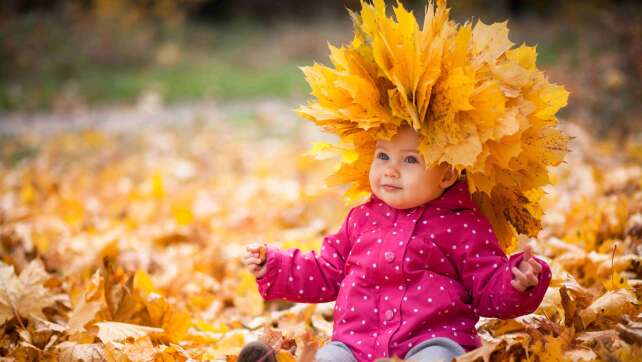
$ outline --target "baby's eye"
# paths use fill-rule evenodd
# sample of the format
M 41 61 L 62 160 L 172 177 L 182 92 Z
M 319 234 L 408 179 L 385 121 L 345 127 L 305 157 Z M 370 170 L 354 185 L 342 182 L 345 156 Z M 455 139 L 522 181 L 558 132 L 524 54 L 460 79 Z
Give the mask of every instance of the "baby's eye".
M 377 154 L 377 158 L 380 159 L 384 160 L 388 160 L 388 155 L 382 152 L 380 152 Z
M 408 163 L 418 163 L 418 161 L 416 157 L 414 156 L 409 156 L 405 158 Z

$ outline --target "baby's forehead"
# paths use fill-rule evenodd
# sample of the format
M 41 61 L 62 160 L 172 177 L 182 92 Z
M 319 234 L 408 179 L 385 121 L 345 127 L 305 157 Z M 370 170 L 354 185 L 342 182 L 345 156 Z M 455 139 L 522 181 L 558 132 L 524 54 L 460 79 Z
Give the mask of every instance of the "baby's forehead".
M 401 149 L 408 150 L 412 150 L 417 151 L 419 144 L 418 139 L 412 136 L 408 135 L 397 135 L 390 140 L 380 139 L 376 141 L 375 145 L 376 147 L 389 148 Z

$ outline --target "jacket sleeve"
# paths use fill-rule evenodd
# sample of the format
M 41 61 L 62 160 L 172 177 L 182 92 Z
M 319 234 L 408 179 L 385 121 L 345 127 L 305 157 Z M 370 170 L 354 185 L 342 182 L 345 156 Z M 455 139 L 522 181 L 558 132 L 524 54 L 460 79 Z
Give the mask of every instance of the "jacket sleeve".
M 261 278 L 257 278 L 259 292 L 265 300 L 281 299 L 295 302 L 310 303 L 330 302 L 336 299 L 341 281 L 344 277 L 344 266 L 350 249 L 351 241 L 350 235 L 354 228 L 353 213 L 354 209 L 352 209 L 337 233 L 325 236 L 323 240 L 320 253 L 313 251 L 304 253 L 297 249 L 281 250 L 272 246 L 267 247 L 266 274 Z
M 533 257 L 542 267 L 537 285 L 530 287 L 522 292 L 514 288 L 511 283 L 513 278 L 512 267 L 518 267 L 523 258 L 523 252 L 518 253 L 507 257 L 501 248 L 488 220 L 480 214 L 472 213 L 465 217 L 463 212 L 461 217 L 466 220 L 456 224 L 462 225 L 464 238 L 451 251 L 455 253 L 454 261 L 457 266 L 460 277 L 466 289 L 472 294 L 474 311 L 481 316 L 507 319 L 531 313 L 537 309 L 542 300 L 551 280 L 551 271 L 549 265 L 543 260 Z

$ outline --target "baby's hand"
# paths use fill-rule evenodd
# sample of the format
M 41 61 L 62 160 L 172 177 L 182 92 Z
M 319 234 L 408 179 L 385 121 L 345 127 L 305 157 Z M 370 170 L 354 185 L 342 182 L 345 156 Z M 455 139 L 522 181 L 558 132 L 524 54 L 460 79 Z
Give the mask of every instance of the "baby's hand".
M 516 289 L 521 292 L 532 286 L 537 286 L 539 279 L 539 273 L 541 272 L 542 268 L 538 261 L 532 258 L 532 250 L 530 245 L 526 245 L 524 248 L 523 260 L 519 263 L 519 268 L 513 266 L 512 270 L 514 279 L 511 282 L 512 286 Z
M 264 276 L 266 271 L 267 248 L 265 244 L 260 244 L 254 243 L 246 246 L 246 253 L 243 260 L 244 264 L 249 268 L 256 278 L 260 278 Z

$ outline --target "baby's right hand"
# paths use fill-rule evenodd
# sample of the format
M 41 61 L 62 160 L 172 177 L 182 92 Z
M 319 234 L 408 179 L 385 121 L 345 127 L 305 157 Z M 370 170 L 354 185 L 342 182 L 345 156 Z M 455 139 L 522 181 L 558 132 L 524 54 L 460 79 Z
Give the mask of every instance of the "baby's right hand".
M 266 272 L 267 248 L 265 244 L 260 244 L 254 243 L 246 246 L 246 253 L 243 260 L 244 264 L 249 268 L 256 278 L 260 278 L 264 276 Z

